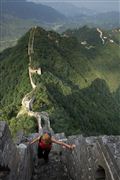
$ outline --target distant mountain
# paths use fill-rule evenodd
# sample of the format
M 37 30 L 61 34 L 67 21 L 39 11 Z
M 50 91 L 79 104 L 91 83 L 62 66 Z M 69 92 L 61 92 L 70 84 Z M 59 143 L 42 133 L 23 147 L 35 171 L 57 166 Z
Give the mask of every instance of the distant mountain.
M 62 32 L 66 30 L 67 29 L 72 29 L 81 27 L 85 25 L 89 26 L 90 27 L 99 27 L 104 29 L 108 29 L 119 28 L 120 26 L 120 22 L 119 18 L 120 14 L 119 12 L 105 12 L 107 13 L 103 13 L 92 15 L 83 15 L 85 14 L 76 15 L 70 18 L 68 22 L 67 20 L 66 24 L 63 24 L 63 26 L 59 28 L 59 32 Z
M 77 15 L 89 15 L 91 16 L 97 13 L 92 10 L 82 7 L 78 7 L 69 2 L 43 2 L 43 4 L 47 5 L 54 8 L 55 9 L 61 13 L 68 17 L 73 17 Z
M 50 7 L 40 4 L 39 5 L 31 2 L 22 1 L 14 0 L 12 1 L 6 0 L 1 2 L 2 8 L 2 12 L 0 15 L 0 32 L 1 36 L 0 41 L 0 51 L 15 44 L 16 43 L 16 39 L 20 38 L 25 32 L 27 32 L 30 27 L 37 25 L 39 25 L 47 29 L 48 28 L 53 27 L 51 26 L 61 23 L 59 24 L 63 24 L 65 20 L 66 22 L 66 17 L 54 9 Z
M 103 31 L 102 29 L 90 28 L 86 26 L 82 28 L 67 31 L 61 35 L 52 31 L 47 31 L 39 27 L 35 28 L 31 29 L 20 39 L 15 47 L 4 50 L 0 55 L 0 67 L 2 70 L 0 73 L 1 84 L 0 89 L 0 119 L 8 122 L 13 133 L 22 128 L 26 134 L 26 132 L 33 132 L 36 127 L 34 119 L 25 114 L 18 118 L 15 118 L 21 107 L 21 102 L 23 97 L 32 90 L 29 78 L 28 67 L 29 63 L 28 54 L 28 43 L 31 36 L 31 32 L 35 29 L 34 34 L 34 42 L 33 46 L 34 52 L 32 55 L 31 68 L 35 70 L 36 68 L 41 67 L 42 75 L 32 74 L 33 81 L 37 86 L 32 95 L 30 94 L 28 100 L 34 95 L 34 102 L 32 108 L 33 111 L 38 112 L 45 111 L 49 114 L 52 127 L 55 132 L 59 132 L 64 131 L 67 135 L 81 133 L 86 135 L 105 134 L 119 134 L 120 130 L 120 103 L 118 99 L 120 96 L 120 64 L 119 41 L 119 37 L 120 33 L 118 28 L 112 31 Z
M 90 21 L 94 23 L 96 25 L 109 29 L 111 29 L 115 27 L 118 28 L 116 27 L 120 27 L 120 12 L 115 11 L 117 12 L 112 11 L 114 12 L 109 12 L 101 13 L 96 15 L 91 18 L 90 17 Z
M 47 3 L 47 5 L 52 6 L 54 7 L 54 8 L 46 6 L 46 5 L 33 3 L 31 2 L 15 0 L 11 1 L 7 0 L 1 2 L 2 8 L 2 12 L 0 15 L 0 32 L 1 36 L 0 47 L 0 51 L 15 44 L 17 39 L 23 35 L 30 27 L 37 25 L 42 27 L 46 29 L 46 30 L 51 29 L 52 29 L 58 32 L 62 32 L 70 28 L 78 28 L 83 26 L 87 24 L 90 27 L 100 27 L 108 29 L 119 27 L 119 13 L 117 12 L 110 12 L 106 13 L 98 14 L 97 13 L 85 8 L 79 8 L 75 6 L 70 3 L 59 3 L 59 7 L 57 3 L 50 3 L 52 4 Z M 60 13 L 63 11 L 64 15 Z M 55 8 L 59 10 L 57 10 L 53 9 Z
M 1 51 L 6 48 L 11 46 L 15 45 L 17 41 L 23 34 L 29 30 L 31 26 L 35 26 L 37 22 L 32 20 L 28 20 L 17 18 L 16 17 L 11 15 L 3 14 L 0 18 L 0 36 L 1 34 L 0 43 L 0 51 Z
M 13 16 L 17 18 L 26 19 L 38 20 L 39 22 L 48 23 L 52 23 L 60 21 L 63 21 L 65 18 L 66 17 L 54 9 L 50 7 L 40 4 L 32 3 L 32 2 L 20 1 L 11 1 L 7 0 L 2 2 L 2 10 L 4 14 L 8 14 Z
M 65 26 L 69 28 L 72 27 L 74 28 L 77 27 L 85 25 L 88 25 L 92 27 L 96 27 L 98 26 L 104 28 L 110 29 L 120 26 L 120 22 L 119 18 L 120 16 L 120 12 L 114 11 L 112 12 L 110 11 L 102 13 L 89 9 L 82 7 L 78 7 L 69 2 L 63 2 L 65 3 L 57 2 L 51 2 L 53 3 L 47 2 L 45 2 L 43 3 L 51 7 L 52 7 L 63 14 L 68 17 L 68 19 Z M 64 29 L 63 27 L 62 29 Z

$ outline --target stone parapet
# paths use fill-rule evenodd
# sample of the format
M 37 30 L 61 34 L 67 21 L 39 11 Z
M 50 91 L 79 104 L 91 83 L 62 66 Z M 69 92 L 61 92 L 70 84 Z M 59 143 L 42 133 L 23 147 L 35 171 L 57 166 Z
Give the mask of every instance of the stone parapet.
M 59 145 L 54 144 L 50 155 L 54 161 L 56 164 L 55 166 L 57 170 L 62 168 L 66 173 L 69 180 L 101 180 L 99 179 L 106 180 L 120 180 L 120 136 L 103 136 L 93 137 L 95 136 L 87 137 L 83 137 L 82 135 L 72 136 L 66 138 L 64 133 L 60 133 L 53 136 L 60 141 L 63 141 L 71 144 L 75 144 L 76 146 L 75 150 L 64 149 Z M 24 143 L 20 143 L 19 145 L 15 145 L 13 141 L 8 127 L 5 122 L 0 122 L 0 179 L 9 180 L 30 180 L 32 176 L 34 164 L 33 163 L 33 158 L 37 158 L 36 157 L 37 144 L 32 145 L 27 145 Z M 38 134 L 33 134 L 29 139 L 33 139 L 34 136 L 38 136 Z M 45 168 L 51 169 L 51 165 L 43 167 Z M 59 166 L 56 165 L 59 158 Z M 41 172 L 40 175 L 42 177 Z M 55 160 L 54 156 L 56 157 Z M 41 171 L 42 173 L 42 168 Z
M 77 146 L 76 147 L 73 151 L 65 150 L 62 154 L 62 161 L 66 167 L 69 173 L 72 180 L 100 180 L 98 179 L 107 180 L 120 180 L 120 136 L 108 136 L 90 137 L 86 137 L 86 138 L 80 135 L 81 136 L 72 136 L 68 138 L 68 143 L 73 143 Z
M 30 180 L 30 179 L 32 175 L 33 166 L 32 159 L 32 151 L 30 147 L 31 146 L 27 146 L 24 144 L 20 144 L 17 146 L 15 145 L 13 141 L 8 127 L 6 123 L 2 121 L 0 123 L 0 176 L 1 180 L 4 176 L 4 180 Z

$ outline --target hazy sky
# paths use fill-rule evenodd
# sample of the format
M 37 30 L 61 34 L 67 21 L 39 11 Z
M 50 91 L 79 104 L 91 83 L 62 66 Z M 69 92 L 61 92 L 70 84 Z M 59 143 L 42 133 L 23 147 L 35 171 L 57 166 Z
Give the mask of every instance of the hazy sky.
M 83 7 L 99 11 L 120 11 L 120 0 L 28 0 L 30 1 L 43 2 L 41 3 L 50 2 L 63 2 L 64 5 L 64 2 L 68 2 L 73 4 L 77 6 L 78 7 Z

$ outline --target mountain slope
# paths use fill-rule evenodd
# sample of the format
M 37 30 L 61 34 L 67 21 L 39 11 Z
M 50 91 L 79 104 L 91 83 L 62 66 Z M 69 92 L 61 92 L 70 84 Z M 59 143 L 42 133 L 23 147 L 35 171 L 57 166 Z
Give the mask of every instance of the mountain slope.
M 24 19 L 28 19 L 39 20 L 39 22 L 53 23 L 54 22 L 63 20 L 65 17 L 65 16 L 61 14 L 54 9 L 50 7 L 40 4 L 36 4 L 31 2 L 21 1 L 12 1 L 10 2 L 6 0 L 2 2 L 2 11 L 3 13 L 8 14 L 14 16 L 18 18 Z
M 73 4 L 70 2 L 63 2 L 65 3 L 61 2 L 41 2 L 45 5 L 49 5 L 48 6 L 52 7 L 61 13 L 68 17 L 73 17 L 77 15 L 90 15 L 90 16 L 95 14 L 97 13 L 92 10 L 82 7 L 78 7 Z
M 119 28 L 120 26 L 119 15 L 120 15 L 119 11 L 114 11 L 116 12 L 112 11 L 114 12 L 98 13 L 92 14 L 92 13 L 87 15 L 85 12 L 85 14 L 83 13 L 78 14 L 70 18 L 68 22 L 61 27 L 59 29 L 60 33 L 62 30 L 62 32 L 69 28 L 71 29 L 71 28 L 75 29 L 76 28 L 83 27 L 81 26 L 88 25 L 90 27 L 97 27 L 108 30 L 115 28 Z
M 4 0 L 6 1 L 1 1 L 0 28 L 1 39 L 0 44 L 0 51 L 8 47 L 10 47 L 16 44 L 16 39 L 19 39 L 24 33 L 28 31 L 30 27 L 35 26 L 35 25 L 40 26 L 46 29 L 54 29 L 55 31 L 62 32 L 69 28 L 82 27 L 82 26 L 87 24 L 91 27 L 100 27 L 108 29 L 116 28 L 119 27 L 119 12 L 111 12 L 100 14 L 95 13 L 88 9 L 84 8 L 80 8 L 73 6 L 69 3 L 64 3 L 64 5 L 60 3 L 59 4 L 53 3 L 49 4 L 44 2 L 44 4 L 48 4 L 49 6 L 37 3 L 38 4 L 31 2 L 14 0 L 15 1 Z M 64 13 L 60 13 L 59 11 L 60 10 Z M 66 13 L 68 17 L 66 17 Z
M 116 28 L 118 27 L 119 29 L 120 25 L 120 19 L 119 21 L 120 12 L 118 11 L 115 11 L 111 12 L 101 13 L 96 15 L 91 18 L 90 19 L 91 23 L 92 23 L 100 27 L 102 27 L 108 29 Z
M 68 134 L 72 134 L 81 133 L 89 135 L 102 134 L 118 134 L 120 130 L 119 127 L 120 122 L 119 115 L 119 104 L 115 97 L 114 92 L 120 87 L 120 62 L 119 45 L 113 35 L 109 36 L 109 32 L 96 29 L 91 29 L 84 27 L 78 30 L 66 32 L 62 35 L 51 31 L 45 31 L 44 29 L 37 27 L 35 31 L 34 43 L 33 45 L 34 53 L 32 57 L 31 67 L 35 69 L 41 66 L 42 72 L 41 76 L 33 75 L 33 80 L 37 86 L 32 96 L 34 96 L 33 111 L 39 112 L 44 111 L 48 112 L 51 121 L 52 127 L 56 132 L 64 131 Z M 21 105 L 21 100 L 25 95 L 27 93 L 31 91 L 28 73 L 28 66 L 29 62 L 27 52 L 29 38 L 31 30 L 20 39 L 15 47 L 4 51 L 0 54 L 1 68 L 0 76 L 2 85 L 0 90 L 1 108 L 1 119 L 7 119 L 13 132 L 21 128 L 23 128 L 26 133 L 32 131 L 37 127 L 32 119 L 25 116 L 18 119 L 16 117 Z M 101 40 L 105 37 L 104 42 Z
M 5 14 L 0 17 L 1 24 L 0 22 L 0 32 L 1 36 L 0 43 L 0 51 L 1 51 L 6 48 L 9 47 L 10 47 L 16 44 L 18 39 L 25 33 L 30 29 L 30 27 L 35 25 L 36 23 L 35 19 L 34 21 L 30 20 L 26 20 L 18 18 L 15 17 L 10 15 Z
M 66 19 L 66 17 L 52 8 L 44 5 L 40 4 L 39 5 L 31 2 L 23 1 L 14 1 L 4 0 L 6 1 L 1 1 L 1 5 L 0 24 L 0 32 L 1 36 L 0 43 L 0 51 L 1 51 L 6 48 L 16 44 L 16 39 L 18 39 L 25 33 L 33 26 L 37 25 L 41 26 L 45 28 L 50 28 L 55 24 L 63 23 Z

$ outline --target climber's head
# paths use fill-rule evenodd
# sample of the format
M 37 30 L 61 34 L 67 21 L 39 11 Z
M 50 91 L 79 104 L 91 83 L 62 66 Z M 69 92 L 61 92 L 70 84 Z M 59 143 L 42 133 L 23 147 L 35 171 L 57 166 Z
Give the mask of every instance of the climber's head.
M 43 134 L 47 134 L 51 137 L 52 136 L 50 131 L 46 130 L 45 131 L 44 129 Z
M 47 141 L 51 140 L 51 132 L 47 131 L 44 131 L 42 137 L 43 140 L 47 140 Z

